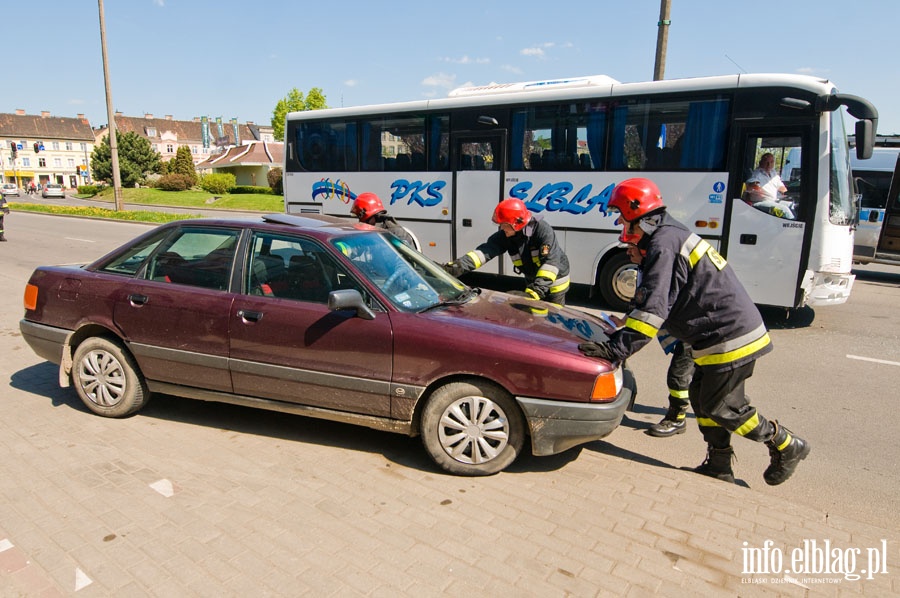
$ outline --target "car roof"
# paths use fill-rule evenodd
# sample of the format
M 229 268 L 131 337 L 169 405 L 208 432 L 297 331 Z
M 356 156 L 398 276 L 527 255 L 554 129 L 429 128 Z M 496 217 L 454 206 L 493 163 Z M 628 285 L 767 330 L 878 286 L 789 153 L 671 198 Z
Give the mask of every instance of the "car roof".
M 263 214 L 260 218 L 247 217 L 224 219 L 226 218 L 206 218 L 181 220 L 170 223 L 165 226 L 201 226 L 206 225 L 251 227 L 273 231 L 290 232 L 305 232 L 321 238 L 326 238 L 336 234 L 352 234 L 362 232 L 371 232 L 378 229 L 365 224 L 361 224 L 354 218 L 347 218 L 318 214 L 305 214 L 301 215 L 280 213 Z

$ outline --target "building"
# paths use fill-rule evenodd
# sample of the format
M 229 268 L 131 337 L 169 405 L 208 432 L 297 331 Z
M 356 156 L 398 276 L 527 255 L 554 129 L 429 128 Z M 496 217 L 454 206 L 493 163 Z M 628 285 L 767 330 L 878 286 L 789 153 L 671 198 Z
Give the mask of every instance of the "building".
M 51 116 L 49 112 L 43 110 L 40 115 L 27 115 L 24 110 L 17 109 L 14 114 L 0 113 L 0 162 L 3 182 L 14 182 L 21 188 L 25 188 L 32 183 L 44 185 L 50 182 L 73 188 L 90 182 L 88 164 L 95 140 L 92 128 L 83 114 L 78 114 L 76 118 Z
M 190 148 L 195 165 L 203 162 L 226 151 L 229 147 L 238 146 L 251 141 L 274 141 L 273 127 L 269 126 L 258 126 L 251 121 L 240 125 L 235 118 L 227 122 L 220 118 L 195 117 L 189 121 L 174 120 L 170 114 L 162 118 L 156 118 L 151 114 L 146 114 L 142 117 L 128 117 L 117 111 L 114 116 L 117 129 L 120 133 L 133 132 L 147 139 L 164 162 L 174 158 L 179 147 L 184 145 Z M 99 144 L 108 133 L 108 125 L 94 129 L 94 142 Z
M 268 171 L 274 167 L 281 167 L 284 155 L 284 144 L 279 142 L 253 141 L 246 144 L 229 148 L 223 153 L 211 157 L 195 166 L 200 175 L 211 172 L 216 173 L 229 173 L 234 174 L 238 185 L 255 186 L 268 186 Z

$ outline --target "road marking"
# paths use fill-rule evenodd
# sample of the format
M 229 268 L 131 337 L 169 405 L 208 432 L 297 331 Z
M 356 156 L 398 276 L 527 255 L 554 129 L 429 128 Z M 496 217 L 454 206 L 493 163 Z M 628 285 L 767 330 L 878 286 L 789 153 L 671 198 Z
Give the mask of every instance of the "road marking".
M 878 363 L 889 365 L 900 366 L 900 362 L 896 362 L 892 361 L 878 359 L 859 356 L 847 354 L 846 357 L 850 359 L 853 359 Z
M 70 240 L 82 242 L 91 243 L 95 243 L 96 241 L 94 240 L 77 238 L 67 237 L 65 237 L 66 240 Z

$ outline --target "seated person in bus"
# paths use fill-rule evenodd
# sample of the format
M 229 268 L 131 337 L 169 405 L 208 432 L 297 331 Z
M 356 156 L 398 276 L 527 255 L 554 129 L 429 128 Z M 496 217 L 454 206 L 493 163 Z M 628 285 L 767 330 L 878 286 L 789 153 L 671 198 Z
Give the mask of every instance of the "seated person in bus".
M 384 229 L 390 232 L 408 246 L 412 248 L 418 249 L 417 244 L 411 234 L 391 216 L 388 213 L 380 199 L 375 193 L 365 192 L 359 194 L 354 201 L 351 210 L 351 214 L 356 217 L 360 222 Z
M 787 193 L 787 189 L 774 167 L 775 159 L 773 154 L 767 152 L 761 156 L 758 167 L 751 174 L 746 181 L 746 189 L 743 194 L 742 199 L 754 207 L 763 211 L 779 217 L 793 220 L 795 218 L 789 202 L 779 199 L 779 194 Z
M 524 275 L 527 282 L 525 292 L 529 298 L 564 305 L 566 293 L 570 284 L 568 258 L 559 244 L 552 226 L 538 216 L 534 216 L 520 199 L 510 198 L 499 203 L 494 211 L 493 222 L 501 228 L 476 248 L 457 259 L 444 265 L 444 270 L 457 277 L 480 267 L 496 257 L 508 252 L 517 273 Z

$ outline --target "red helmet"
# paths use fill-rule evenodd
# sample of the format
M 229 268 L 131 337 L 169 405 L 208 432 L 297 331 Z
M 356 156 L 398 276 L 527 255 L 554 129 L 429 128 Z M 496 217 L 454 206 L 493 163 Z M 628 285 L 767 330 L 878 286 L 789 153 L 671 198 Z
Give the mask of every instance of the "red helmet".
M 365 192 L 358 195 L 354 201 L 350 211 L 352 215 L 356 216 L 360 221 L 364 221 L 379 213 L 386 211 L 380 199 L 376 194 L 369 192 Z
M 514 198 L 509 198 L 499 203 L 495 208 L 492 221 L 497 225 L 508 224 L 516 231 L 520 231 L 527 225 L 531 218 L 531 214 L 522 200 Z
M 620 182 L 613 190 L 607 207 L 618 209 L 624 221 L 633 222 L 655 211 L 665 207 L 658 187 L 650 180 L 643 178 L 633 178 Z

